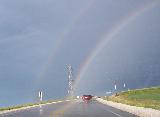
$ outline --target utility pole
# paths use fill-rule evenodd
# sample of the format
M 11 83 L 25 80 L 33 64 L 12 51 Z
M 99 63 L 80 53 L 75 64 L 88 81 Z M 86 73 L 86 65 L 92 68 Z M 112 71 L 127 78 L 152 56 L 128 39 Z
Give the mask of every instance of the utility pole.
M 74 80 L 73 79 L 73 70 L 71 65 L 69 65 L 71 64 L 67 65 L 68 75 L 68 95 L 72 97 L 74 92 L 72 91 L 74 90 L 73 87 Z

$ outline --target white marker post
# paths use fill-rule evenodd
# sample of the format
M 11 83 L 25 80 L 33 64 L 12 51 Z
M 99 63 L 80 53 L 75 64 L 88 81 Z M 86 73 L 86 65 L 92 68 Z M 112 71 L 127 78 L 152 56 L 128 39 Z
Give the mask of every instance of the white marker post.
M 114 89 L 117 90 L 116 80 L 115 82 L 114 80 Z
M 117 87 L 115 83 L 114 87 L 116 91 L 117 89 Z
M 117 93 L 117 89 L 116 80 L 114 83 L 115 95 L 115 96 L 119 95 Z
M 125 82 L 123 86 L 124 86 L 125 89 L 126 85 Z
M 43 98 L 43 94 L 42 91 L 39 91 L 39 98 L 41 102 Z

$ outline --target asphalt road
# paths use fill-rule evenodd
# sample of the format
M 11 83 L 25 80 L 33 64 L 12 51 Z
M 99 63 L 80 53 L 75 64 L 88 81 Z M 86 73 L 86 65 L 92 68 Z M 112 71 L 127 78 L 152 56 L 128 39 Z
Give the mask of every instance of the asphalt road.
M 17 112 L 12 112 L 1 115 L 0 116 L 1 117 L 138 117 L 136 116 L 131 114 L 117 109 L 111 107 L 106 105 L 104 105 L 96 101 L 93 101 L 89 103 L 86 103 L 81 100 L 75 100 L 77 101 L 68 102 L 64 102 L 55 104 L 45 105 L 40 107 L 36 107 L 24 110 L 16 111 Z

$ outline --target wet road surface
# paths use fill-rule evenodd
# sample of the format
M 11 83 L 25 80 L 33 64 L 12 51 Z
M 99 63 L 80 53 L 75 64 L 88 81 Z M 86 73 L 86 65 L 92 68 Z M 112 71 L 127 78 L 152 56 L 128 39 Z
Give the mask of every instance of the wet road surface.
M 55 104 L 52 104 L 36 107 L 24 110 L 16 111 L 17 112 L 12 112 L 0 115 L 0 117 L 138 117 L 129 113 L 119 110 L 106 105 L 104 105 L 96 101 L 91 101 L 90 103 L 86 103 L 81 100 L 77 100 L 75 101 L 63 102 Z

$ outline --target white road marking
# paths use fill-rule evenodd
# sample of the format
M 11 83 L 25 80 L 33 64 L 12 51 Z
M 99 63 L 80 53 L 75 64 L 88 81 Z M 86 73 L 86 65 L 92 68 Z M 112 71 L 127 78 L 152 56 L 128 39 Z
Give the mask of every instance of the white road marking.
M 112 113 L 113 114 L 117 115 L 119 117 L 124 117 L 110 110 L 106 109 L 105 110 Z
M 70 100 L 64 100 L 67 101 L 72 101 Z
M 64 101 L 62 101 L 57 101 L 57 103 L 60 103 Z

